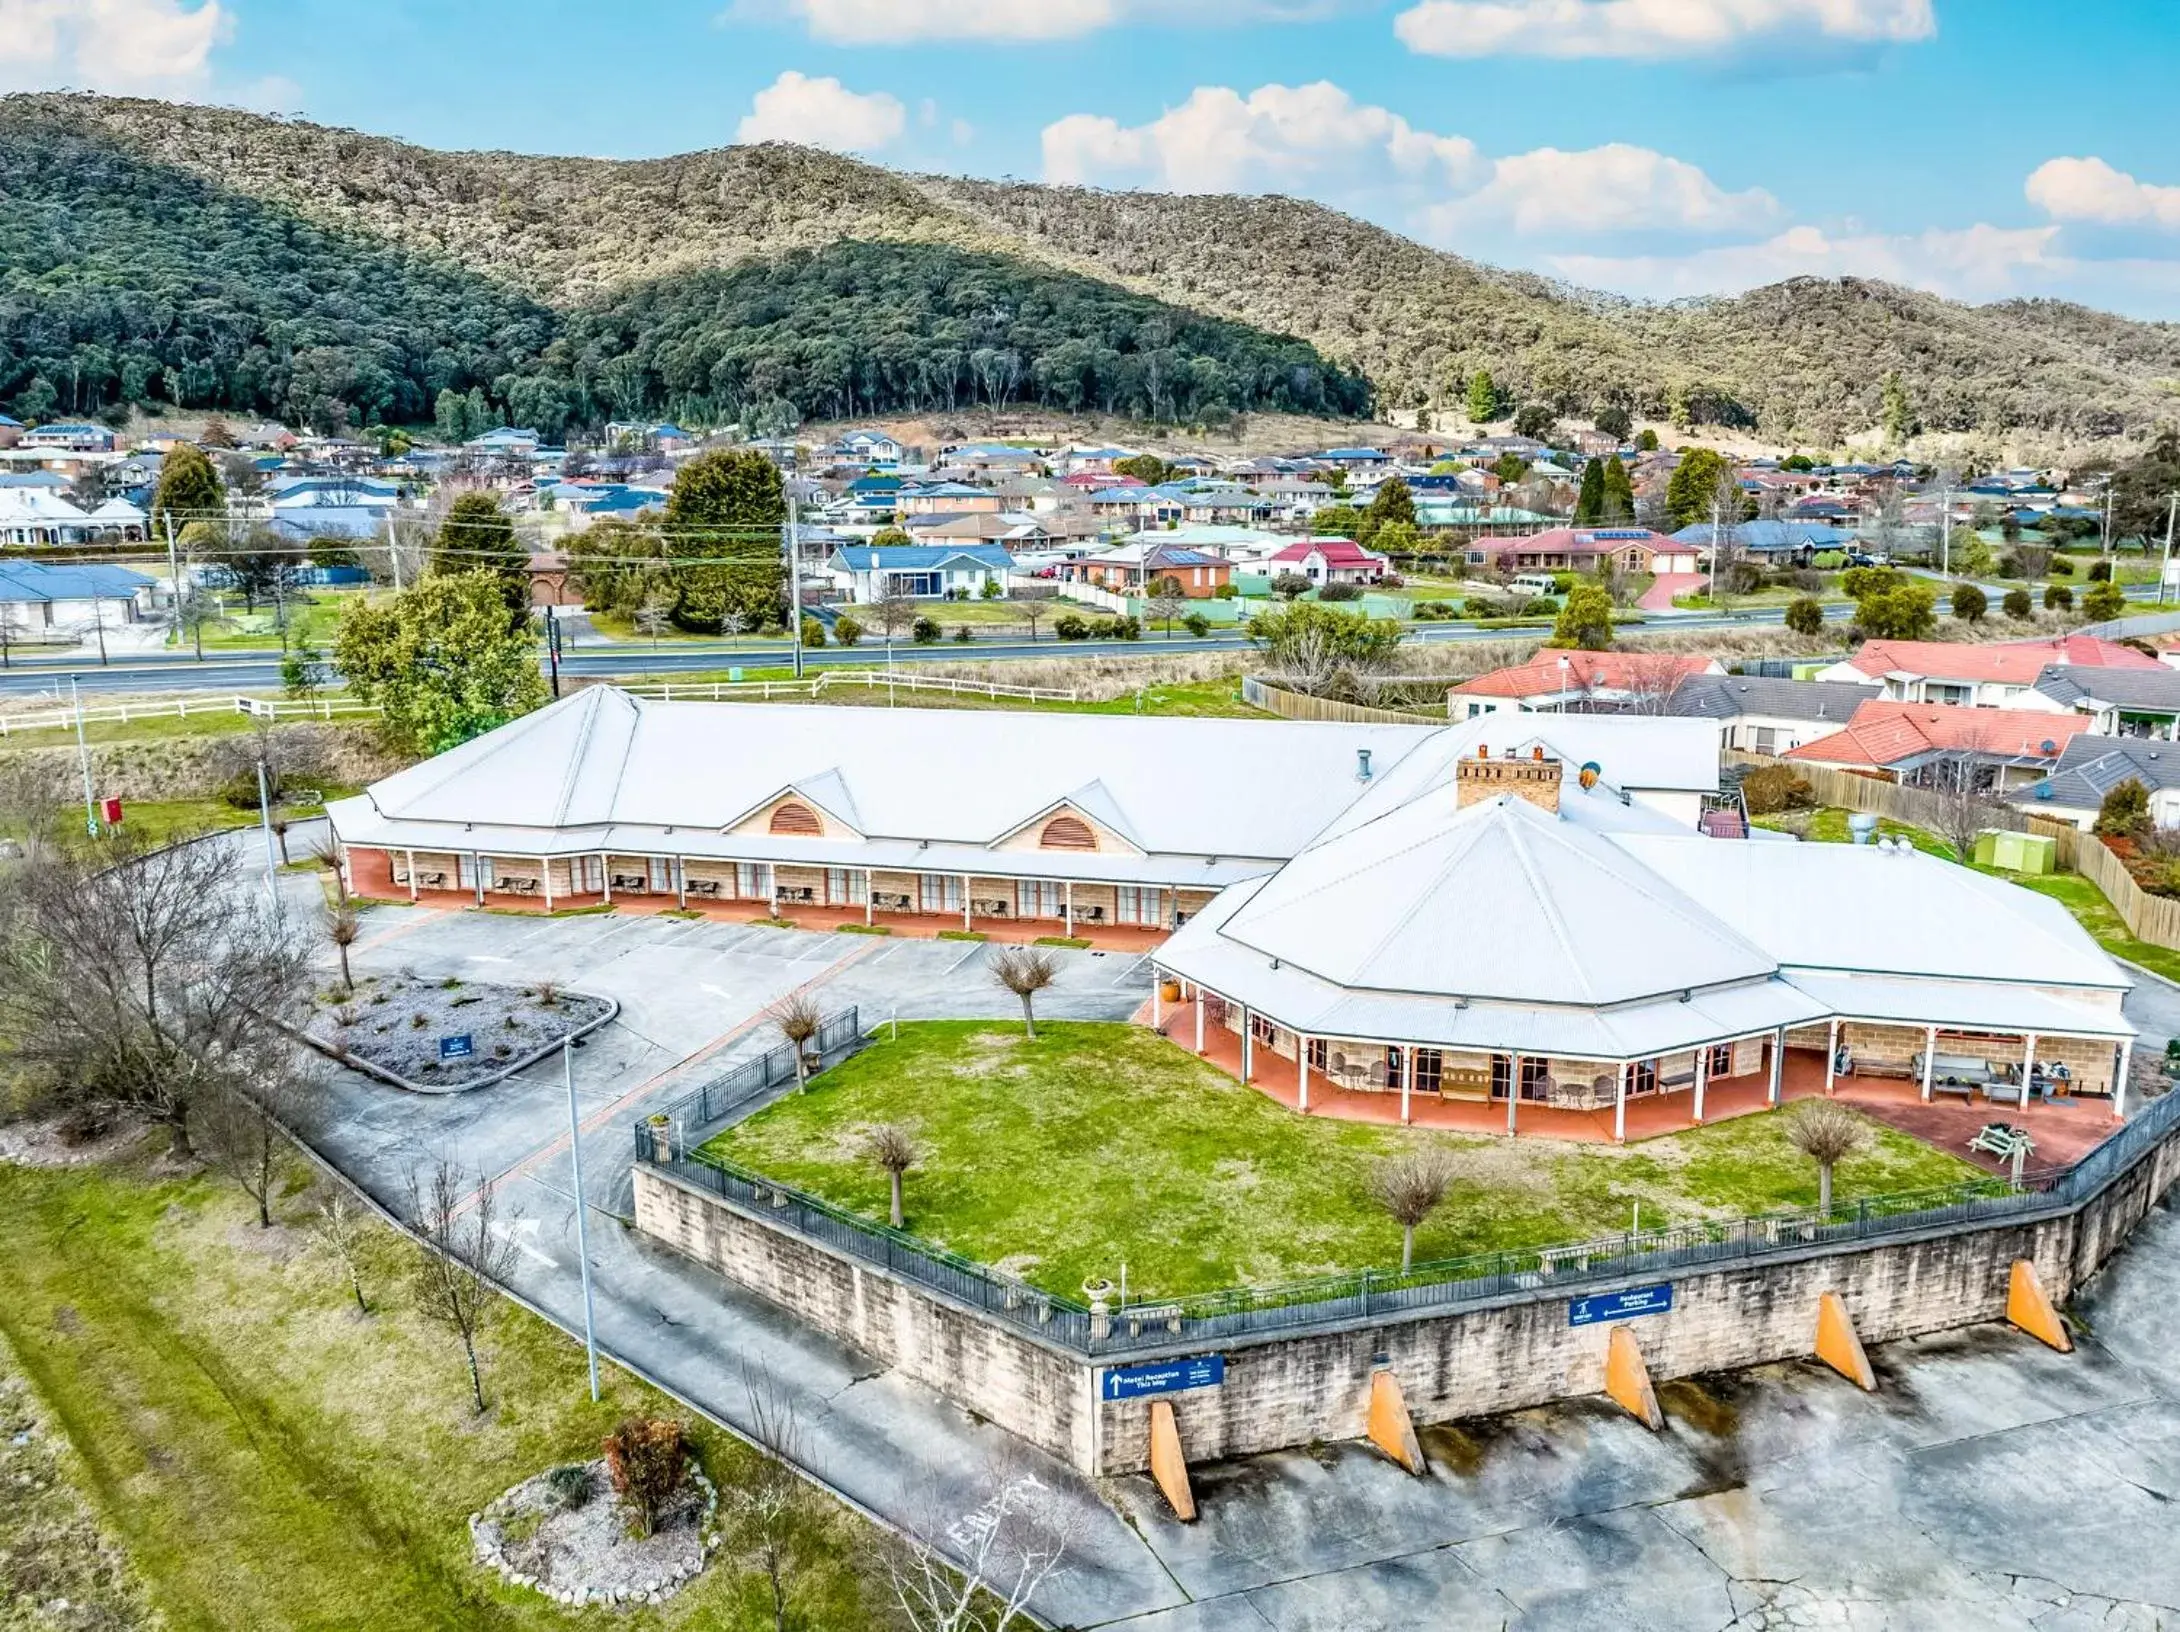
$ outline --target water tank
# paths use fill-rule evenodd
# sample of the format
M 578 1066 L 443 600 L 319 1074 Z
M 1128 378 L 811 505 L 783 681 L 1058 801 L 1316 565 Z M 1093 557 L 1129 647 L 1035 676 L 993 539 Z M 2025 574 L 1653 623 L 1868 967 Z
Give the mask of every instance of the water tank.
M 1853 844 L 1868 845 L 1878 829 L 1880 819 L 1875 813 L 1857 812 L 1849 815 L 1847 823 Z

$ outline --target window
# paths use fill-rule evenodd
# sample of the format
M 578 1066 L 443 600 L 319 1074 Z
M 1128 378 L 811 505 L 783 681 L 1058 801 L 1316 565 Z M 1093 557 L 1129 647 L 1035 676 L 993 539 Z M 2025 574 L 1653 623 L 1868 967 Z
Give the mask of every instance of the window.
M 867 897 L 866 874 L 859 869 L 831 868 L 827 870 L 827 898 L 829 905 L 863 904 Z
M 822 836 L 823 830 L 820 820 L 809 807 L 798 802 L 789 801 L 781 804 L 773 811 L 769 825 L 769 832 L 774 835 L 797 836 Z
M 1654 1094 L 1658 1087 L 1658 1064 L 1654 1058 L 1635 1062 L 1630 1071 L 1629 1096 Z
M 1092 851 L 1097 849 L 1096 836 L 1087 823 L 1072 815 L 1062 815 L 1054 818 L 1046 824 L 1040 836 L 1040 847 L 1046 849 Z
M 1121 886 L 1116 889 L 1115 919 L 1122 923 L 1156 925 L 1163 921 L 1162 906 L 1162 891 L 1156 888 Z
M 654 857 L 649 859 L 648 870 L 651 891 L 655 893 L 672 893 L 675 889 L 674 864 L 672 858 Z
M 475 890 L 479 880 L 479 858 L 473 855 L 458 855 L 457 860 L 457 876 L 460 886 L 466 890 Z
M 1712 1078 L 1727 1077 L 1733 1075 L 1732 1049 L 1730 1044 L 1713 1045 L 1708 1052 L 1707 1076 Z
M 605 886 L 605 864 L 603 856 L 588 855 L 580 858 L 580 881 L 576 893 L 601 893 Z
M 1537 1057 L 1523 1057 L 1521 1061 L 1521 1094 L 1524 1099 L 1539 1100 L 1546 1098 L 1550 1079 L 1550 1059 Z
M 1414 1051 L 1414 1077 L 1413 1088 L 1415 1092 L 1434 1094 L 1440 1092 L 1443 1075 L 1442 1052 L 1436 1049 L 1420 1048 Z
M 1403 1052 L 1399 1047 L 1389 1046 L 1384 1051 L 1386 1088 L 1397 1093 L 1403 1085 Z
M 963 881 L 957 874 L 920 874 L 920 910 L 925 913 L 958 912 L 962 909 L 964 900 Z
M 736 864 L 737 894 L 744 899 L 768 899 L 771 892 L 771 869 L 767 864 Z
M 1491 1058 L 1490 1071 L 1491 1097 L 1502 1099 L 1508 1097 L 1511 1090 L 1512 1076 L 1512 1062 L 1510 1056 L 1494 1054 Z
M 1063 913 L 1064 893 L 1062 884 L 1048 881 L 1028 880 L 1018 884 L 1021 916 L 1032 918 L 1060 918 Z
M 1258 1042 L 1268 1047 L 1274 1044 L 1278 1030 L 1273 1023 L 1260 1014 L 1252 1014 L 1250 1021 L 1250 1031 L 1253 1038 Z
M 1321 1072 L 1328 1070 L 1329 1049 L 1326 1040 L 1319 1038 L 1310 1038 L 1306 1046 L 1306 1057 L 1308 1066 L 1312 1069 Z

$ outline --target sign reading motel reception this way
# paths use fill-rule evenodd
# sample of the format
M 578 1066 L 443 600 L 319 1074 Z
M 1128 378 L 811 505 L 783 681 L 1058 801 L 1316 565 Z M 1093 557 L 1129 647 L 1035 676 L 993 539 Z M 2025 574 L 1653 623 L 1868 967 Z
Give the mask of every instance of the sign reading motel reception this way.
M 1183 1360 L 1106 1369 L 1103 1377 L 1102 1397 L 1109 1401 L 1146 1397 L 1214 1386 L 1223 1383 L 1225 1366 L 1224 1355 L 1208 1355 Z
M 1569 1325 L 1578 1326 L 1666 1312 L 1672 1308 L 1672 1286 L 1667 1283 L 1570 1300 Z

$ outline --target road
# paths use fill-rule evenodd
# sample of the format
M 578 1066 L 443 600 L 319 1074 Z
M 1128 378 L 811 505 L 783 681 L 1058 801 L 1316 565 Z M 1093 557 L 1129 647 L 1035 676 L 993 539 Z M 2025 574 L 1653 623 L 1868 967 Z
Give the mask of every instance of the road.
M 16 657 L 0 675 L 0 693 L 48 693 L 74 675 L 84 691 L 128 692 L 252 690 L 278 689 L 281 681 L 278 652 L 215 654 L 201 660 L 185 654 L 140 654 L 99 666 L 95 660 Z M 783 646 L 705 640 L 659 646 L 577 647 L 563 655 L 562 672 L 575 677 L 634 677 L 719 672 L 732 667 L 781 668 L 791 660 Z M 980 640 L 971 644 L 896 645 L 890 660 L 901 664 L 1119 655 L 1144 656 L 1239 651 L 1248 644 L 1237 635 L 1150 637 L 1137 641 Z M 1784 619 L 1780 608 L 1725 615 L 1691 614 L 1652 618 L 1649 629 L 1694 632 L 1778 626 Z M 1416 625 L 1407 638 L 1425 644 L 1503 640 L 1543 630 L 1511 631 L 1458 624 Z M 853 649 L 827 648 L 805 652 L 806 667 L 882 666 L 888 659 L 884 648 L 867 644 Z M 1828 619 L 1844 622 L 1853 609 L 1843 604 L 1826 609 Z

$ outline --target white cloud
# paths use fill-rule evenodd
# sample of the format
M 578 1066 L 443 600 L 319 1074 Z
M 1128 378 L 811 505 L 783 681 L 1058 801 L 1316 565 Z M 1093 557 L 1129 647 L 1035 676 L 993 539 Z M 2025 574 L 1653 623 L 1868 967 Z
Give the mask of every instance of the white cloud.
M 2180 230 L 2180 186 L 2145 183 L 2094 156 L 2055 158 L 2044 163 L 2026 179 L 2025 196 L 2056 220 L 2115 225 L 2147 225 Z
M 789 69 L 754 97 L 750 112 L 739 122 L 737 140 L 744 143 L 778 140 L 843 152 L 867 152 L 883 148 L 901 135 L 907 124 L 907 110 L 897 98 L 883 92 L 865 94 L 848 90 L 836 77 L 813 78 Z
M 189 4 L 184 0 L 0 0 L 0 90 L 65 85 L 94 90 L 174 92 L 201 88 L 209 81 L 211 51 L 232 34 L 233 18 L 217 0 Z
M 1478 160 L 1474 145 L 1465 138 L 1421 132 L 1385 108 L 1357 103 L 1340 87 L 1322 82 L 1298 87 L 1266 84 L 1245 97 L 1228 87 L 1198 87 L 1183 105 L 1142 126 L 1126 127 L 1107 117 L 1077 113 L 1046 127 L 1042 139 L 1045 176 L 1054 182 L 1140 181 L 1174 191 L 1299 191 L 1314 187 L 1373 187 L 1392 180 L 1446 186 L 1468 181 Z
M 1228 24 L 1252 21 L 1292 21 L 1324 16 L 1361 4 L 1364 0 L 736 0 L 725 19 L 738 22 L 773 20 L 784 16 L 802 21 L 814 37 L 832 44 L 886 46 L 910 40 L 1044 41 L 1076 38 L 1129 21 L 1159 24 Z
M 1700 167 L 1646 148 L 1616 143 L 1581 151 L 1544 148 L 1495 160 L 1488 183 L 1469 196 L 1425 210 L 1419 224 L 1427 235 L 1444 242 L 1459 228 L 1479 223 L 1503 223 L 1522 235 L 1667 231 L 1706 234 L 1749 230 L 1777 219 L 1778 202 L 1760 187 L 1732 193 L 1720 188 Z
M 1766 42 L 1820 42 L 1858 46 L 1910 43 L 1936 35 L 1933 0 L 1422 0 L 1395 20 L 1396 36 L 1414 52 L 1453 57 L 1517 55 L 1563 58 L 1651 59 L 1727 54 Z

